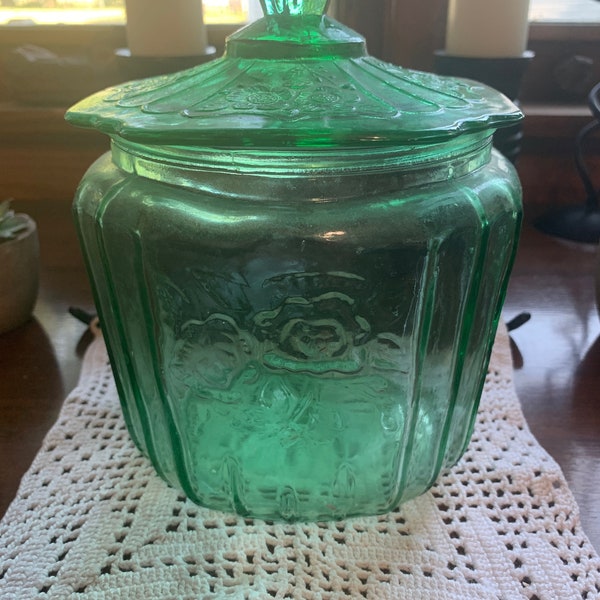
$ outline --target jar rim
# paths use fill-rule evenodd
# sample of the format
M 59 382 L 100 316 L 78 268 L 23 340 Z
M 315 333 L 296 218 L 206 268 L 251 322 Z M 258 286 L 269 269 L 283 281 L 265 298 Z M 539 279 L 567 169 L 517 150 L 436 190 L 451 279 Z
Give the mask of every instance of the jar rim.
M 149 179 L 181 186 L 196 187 L 206 174 L 219 173 L 232 176 L 239 175 L 274 178 L 279 177 L 304 179 L 308 177 L 327 177 L 381 175 L 393 173 L 402 180 L 403 185 L 408 186 L 451 179 L 465 175 L 487 164 L 490 159 L 493 130 L 465 135 L 443 143 L 366 149 L 362 148 L 330 149 L 233 149 L 169 146 L 152 146 L 117 137 L 112 138 L 112 159 L 115 165 L 126 172 Z

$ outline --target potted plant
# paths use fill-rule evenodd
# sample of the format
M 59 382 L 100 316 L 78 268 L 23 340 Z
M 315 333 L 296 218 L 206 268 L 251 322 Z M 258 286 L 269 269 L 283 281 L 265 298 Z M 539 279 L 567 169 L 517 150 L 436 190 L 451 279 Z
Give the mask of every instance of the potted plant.
M 39 246 L 36 222 L 27 215 L 14 212 L 10 206 L 10 201 L 6 200 L 0 202 L 0 334 L 19 326 L 30 318 L 37 297 L 39 276 Z

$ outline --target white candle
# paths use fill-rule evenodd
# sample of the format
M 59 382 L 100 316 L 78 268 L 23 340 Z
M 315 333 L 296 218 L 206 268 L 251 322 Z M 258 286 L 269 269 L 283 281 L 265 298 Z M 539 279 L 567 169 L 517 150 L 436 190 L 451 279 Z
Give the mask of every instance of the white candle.
M 446 54 L 457 56 L 491 58 L 520 57 L 527 47 L 529 0 L 450 0 L 449 5 L 446 38 Z
M 206 50 L 206 31 L 203 20 L 202 0 L 126 0 L 127 27 L 126 27 L 129 50 L 133 56 L 158 57 L 195 56 L 204 54 Z

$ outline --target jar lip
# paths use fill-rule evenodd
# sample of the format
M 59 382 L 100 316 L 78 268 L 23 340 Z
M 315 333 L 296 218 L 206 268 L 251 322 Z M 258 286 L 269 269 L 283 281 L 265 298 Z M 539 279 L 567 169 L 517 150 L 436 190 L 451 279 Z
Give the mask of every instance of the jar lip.
M 114 163 L 128 171 L 129 160 L 135 159 L 153 162 L 164 166 L 196 171 L 217 171 L 255 175 L 284 175 L 289 177 L 315 175 L 381 172 L 387 170 L 399 170 L 408 171 L 425 168 L 482 152 L 491 143 L 493 130 L 470 134 L 438 144 L 420 144 L 371 148 L 353 147 L 342 149 L 287 148 L 277 149 L 188 147 L 184 146 L 164 146 L 141 144 L 116 136 L 112 137 L 112 151 Z
M 149 178 L 164 181 L 185 173 L 189 176 L 210 172 L 219 172 L 232 175 L 302 177 L 318 176 L 363 175 L 398 171 L 407 174 L 438 169 L 451 171 L 451 176 L 459 176 L 486 164 L 489 160 L 493 131 L 489 130 L 466 135 L 442 143 L 365 149 L 357 147 L 343 149 L 251 149 L 195 148 L 175 146 L 154 146 L 134 142 L 115 136 L 111 143 L 113 163 L 125 171 Z

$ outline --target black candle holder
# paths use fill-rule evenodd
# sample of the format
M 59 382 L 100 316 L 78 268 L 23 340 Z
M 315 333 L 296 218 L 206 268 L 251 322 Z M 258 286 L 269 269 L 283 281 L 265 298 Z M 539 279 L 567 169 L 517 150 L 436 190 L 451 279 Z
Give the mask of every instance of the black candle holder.
M 152 57 L 132 55 L 129 48 L 120 48 L 115 51 L 117 65 L 124 80 L 141 79 L 175 72 L 191 68 L 198 65 L 209 61 L 216 57 L 216 50 L 214 46 L 207 46 L 204 53 L 199 55 L 166 57 Z
M 581 243 L 598 244 L 600 240 L 600 188 L 596 188 L 586 165 L 584 155 L 584 142 L 589 135 L 600 129 L 600 81 L 592 89 L 588 97 L 588 101 L 594 120 L 584 126 L 577 135 L 575 142 L 575 164 L 586 193 L 586 197 L 583 205 L 575 206 L 567 206 L 547 214 L 538 219 L 535 224 L 538 229 L 545 233 L 561 238 Z
M 463 57 L 448 54 L 444 51 L 435 51 L 435 69 L 438 74 L 472 79 L 493 87 L 505 95 L 517 105 L 523 76 L 535 54 L 531 51 L 526 51 L 521 56 L 502 58 Z M 521 124 L 499 129 L 494 135 L 494 146 L 508 158 L 511 162 L 515 162 L 520 152 L 523 135 Z

